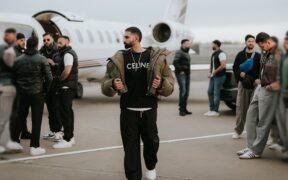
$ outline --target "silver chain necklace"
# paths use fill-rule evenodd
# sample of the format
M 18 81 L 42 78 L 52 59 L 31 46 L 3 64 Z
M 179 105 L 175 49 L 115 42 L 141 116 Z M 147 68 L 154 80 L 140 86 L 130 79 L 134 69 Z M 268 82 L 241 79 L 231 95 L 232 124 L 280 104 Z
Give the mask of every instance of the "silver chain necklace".
M 140 68 L 140 63 L 142 55 L 142 51 L 140 54 L 139 58 L 137 62 L 136 61 L 133 55 L 132 50 L 130 50 L 131 55 L 132 59 L 135 64 L 138 64 L 138 67 L 136 68 L 135 69 L 136 72 L 138 69 L 139 66 Z

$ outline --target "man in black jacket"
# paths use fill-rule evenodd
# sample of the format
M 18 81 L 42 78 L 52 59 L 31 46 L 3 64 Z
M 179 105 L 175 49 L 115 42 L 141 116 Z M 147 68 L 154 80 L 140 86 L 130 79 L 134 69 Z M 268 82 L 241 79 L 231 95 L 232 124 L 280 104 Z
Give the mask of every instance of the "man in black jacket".
M 59 96 L 57 92 L 56 81 L 57 77 L 57 73 L 59 65 L 60 58 L 59 51 L 57 45 L 54 41 L 52 34 L 48 33 L 44 33 L 46 34 L 43 34 L 43 41 L 44 45 L 42 46 L 40 50 L 40 54 L 41 54 L 47 58 L 50 66 L 53 78 L 52 86 L 51 86 L 50 90 L 46 95 L 45 99 L 49 115 L 48 117 L 49 121 L 50 132 L 44 135 L 42 139 L 53 139 L 53 141 L 58 142 L 62 139 L 62 135 L 61 128 L 62 130 L 62 125 L 60 117 L 59 106 L 58 100 Z
M 175 68 L 175 73 L 179 87 L 179 112 L 180 116 L 184 116 L 187 114 L 193 114 L 187 110 L 187 101 L 189 96 L 190 82 L 190 67 L 191 59 L 189 54 L 190 46 L 190 41 L 187 39 L 183 39 L 181 42 L 181 49 L 177 51 L 176 52 L 173 64 Z
M 78 79 L 78 58 L 76 53 L 69 44 L 70 44 L 70 40 L 68 36 L 60 36 L 57 42 L 61 59 L 59 66 L 59 72 L 57 86 L 59 94 L 59 106 L 60 116 L 64 130 L 64 135 L 62 140 L 53 146 L 53 148 L 68 148 L 72 147 L 75 143 L 74 134 L 74 113 L 72 107 L 77 87 Z
M 17 40 L 14 46 L 9 48 L 6 52 L 15 60 L 15 59 L 23 54 L 25 50 L 26 41 L 25 36 L 23 33 L 17 33 L 16 38 Z M 22 122 L 21 129 L 21 139 L 29 139 L 31 138 L 31 134 L 28 129 L 27 124 L 27 117 L 26 120 Z M 17 112 L 18 107 L 19 103 L 19 98 L 16 94 L 16 97 L 14 101 L 13 111 L 10 122 L 14 122 L 18 115 Z M 28 110 L 26 113 L 26 117 L 28 116 L 29 112 Z M 13 128 L 12 126 L 11 128 Z
M 245 38 L 245 42 L 246 46 L 243 50 L 238 53 L 235 59 L 233 66 L 233 70 L 235 77 L 236 80 L 238 84 L 238 91 L 236 105 L 236 123 L 235 132 L 232 137 L 234 139 L 239 139 L 244 129 L 245 124 L 246 120 L 246 116 L 248 108 L 253 96 L 255 88 L 259 84 L 260 62 L 261 55 L 254 50 L 255 44 L 255 37 L 249 34 Z M 248 58 L 253 60 L 253 68 L 249 71 L 248 72 L 242 69 L 240 69 L 240 65 L 245 62 L 247 62 Z
M 20 133 L 20 128 L 21 124 L 26 118 L 26 113 L 31 106 L 32 112 L 32 134 L 30 144 L 30 155 L 38 155 L 43 154 L 47 151 L 40 147 L 40 136 L 42 119 L 44 104 L 44 96 L 43 92 L 48 90 L 50 86 L 52 79 L 51 71 L 47 60 L 44 56 L 40 55 L 37 50 L 38 46 L 38 38 L 33 36 L 28 39 L 27 44 L 27 48 L 22 56 L 16 58 L 15 63 L 13 68 L 15 76 L 17 90 L 19 95 L 19 100 L 18 117 L 13 127 L 13 131 L 11 132 L 12 140 L 20 143 L 19 137 Z

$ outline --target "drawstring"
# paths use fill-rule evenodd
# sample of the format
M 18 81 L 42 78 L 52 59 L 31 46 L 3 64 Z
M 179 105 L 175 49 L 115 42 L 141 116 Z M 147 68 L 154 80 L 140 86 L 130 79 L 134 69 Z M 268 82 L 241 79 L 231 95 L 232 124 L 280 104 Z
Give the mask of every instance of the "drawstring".
M 140 118 L 144 117 L 142 116 L 144 111 L 140 111 Z

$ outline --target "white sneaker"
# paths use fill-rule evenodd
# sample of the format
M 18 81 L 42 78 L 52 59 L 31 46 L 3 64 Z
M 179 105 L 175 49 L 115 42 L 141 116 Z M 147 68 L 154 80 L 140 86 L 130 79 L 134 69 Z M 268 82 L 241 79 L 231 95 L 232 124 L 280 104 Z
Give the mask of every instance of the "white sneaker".
M 30 150 L 30 155 L 34 156 L 41 155 L 46 153 L 46 150 L 45 149 L 40 147 L 36 148 L 35 147 L 31 147 Z
M 23 148 L 18 142 L 14 142 L 10 140 L 9 140 L 6 145 L 7 150 L 10 151 L 22 151 L 23 149 Z
M 250 151 L 247 152 L 239 156 L 239 159 L 254 159 L 262 157 L 259 155 L 257 155 L 250 150 Z
M 63 138 L 63 133 L 62 132 L 58 132 L 54 134 L 54 140 L 52 141 L 56 142 L 60 142 Z
M 239 155 L 239 156 L 244 154 L 249 151 L 251 150 L 248 148 L 244 148 L 246 149 L 243 149 L 239 151 L 237 151 L 237 155 Z
M 209 116 L 212 112 L 213 111 L 209 111 L 205 113 L 204 116 Z
M 0 154 L 5 152 L 7 150 L 2 146 L 0 146 Z
M 241 137 L 242 136 L 237 133 L 235 131 L 232 136 L 232 139 L 240 139 Z
M 155 180 L 156 178 L 156 170 L 154 169 L 152 170 L 147 170 L 146 173 L 146 179 L 149 180 Z
M 72 146 L 72 142 L 71 141 L 67 142 L 66 140 L 62 139 L 61 141 L 54 145 L 53 144 L 53 148 L 58 149 L 67 148 L 71 148 Z
M 267 145 L 269 146 L 277 143 L 277 141 L 274 141 L 272 138 L 268 140 L 266 144 Z
M 273 144 L 267 147 L 271 150 L 274 150 L 279 152 L 283 152 L 284 148 L 285 147 L 283 147 L 277 143 Z
M 213 111 L 211 113 L 206 116 L 213 117 L 217 117 L 221 114 L 217 113 L 219 112 Z
M 47 139 L 45 140 L 50 139 L 56 138 L 55 137 L 55 133 L 51 131 L 50 132 L 44 135 L 43 134 L 43 139 Z
M 73 139 L 72 137 L 70 141 L 72 145 L 75 145 L 76 143 L 74 136 Z

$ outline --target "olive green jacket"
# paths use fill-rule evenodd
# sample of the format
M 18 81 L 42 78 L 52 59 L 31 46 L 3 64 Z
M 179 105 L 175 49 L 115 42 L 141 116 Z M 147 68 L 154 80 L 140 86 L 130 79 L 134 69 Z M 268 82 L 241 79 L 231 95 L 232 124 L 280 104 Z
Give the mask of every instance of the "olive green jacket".
M 146 49 L 151 51 L 150 58 L 150 63 L 149 67 L 147 71 L 148 87 L 147 86 L 148 91 L 147 95 L 151 96 L 155 96 L 160 95 L 167 97 L 167 96 L 171 95 L 174 89 L 174 85 L 175 81 L 170 68 L 166 60 L 166 56 L 170 53 L 167 49 L 154 48 L 150 47 Z M 125 81 L 124 57 L 123 54 L 124 50 L 120 50 L 112 57 L 107 60 L 108 61 L 105 76 L 102 81 L 101 87 L 102 89 L 102 93 L 107 96 L 110 97 L 114 96 L 117 93 L 120 95 L 128 91 Z M 119 78 L 122 80 L 124 87 L 121 91 L 116 91 L 113 87 L 113 83 L 115 78 Z M 154 89 L 152 86 L 153 79 L 157 76 L 161 77 L 161 85 L 159 89 Z
M 281 78 L 281 86 L 282 92 L 284 97 L 288 97 L 288 54 L 286 54 L 286 57 L 285 55 L 282 61 L 281 74 L 282 77 Z

